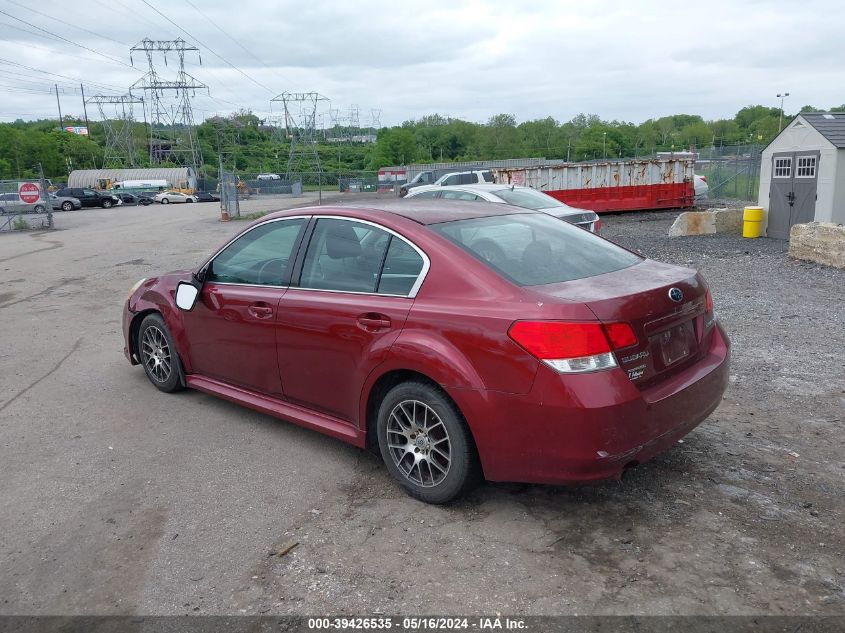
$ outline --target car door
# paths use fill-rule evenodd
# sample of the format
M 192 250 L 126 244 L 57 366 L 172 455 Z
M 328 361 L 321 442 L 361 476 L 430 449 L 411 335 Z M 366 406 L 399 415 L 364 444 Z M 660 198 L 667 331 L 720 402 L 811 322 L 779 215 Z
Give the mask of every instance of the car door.
M 74 189 L 74 197 L 77 197 L 80 201 L 83 207 L 90 207 L 97 206 L 99 202 L 99 197 L 95 191 L 88 189 Z
M 183 313 L 192 371 L 234 385 L 280 397 L 282 392 L 276 355 L 276 329 L 279 302 L 289 283 L 291 266 L 309 218 L 302 217 L 272 220 L 258 225 L 240 236 L 219 252 L 203 269 L 203 287 L 195 306 L 190 312 Z
M 418 289 L 428 268 L 428 259 L 420 250 L 398 235 L 375 224 L 354 219 L 320 217 L 313 226 L 298 277 L 280 301 L 277 334 L 278 360 L 285 397 L 289 400 L 352 422 L 357 420 L 362 385 L 372 370 L 385 359 L 390 348 L 402 329 Z

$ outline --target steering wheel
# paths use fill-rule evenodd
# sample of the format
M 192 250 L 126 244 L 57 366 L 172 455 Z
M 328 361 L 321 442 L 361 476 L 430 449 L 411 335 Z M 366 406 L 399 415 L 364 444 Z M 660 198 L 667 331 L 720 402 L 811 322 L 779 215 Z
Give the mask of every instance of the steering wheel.
M 270 266 L 278 262 L 281 262 L 280 273 L 275 280 L 268 280 L 270 281 L 274 281 L 278 284 L 282 283 L 281 282 L 281 272 L 284 268 L 285 258 L 274 258 L 269 260 L 268 260 L 262 264 L 258 272 L 258 283 L 263 284 L 267 283 L 264 279 L 265 270 Z

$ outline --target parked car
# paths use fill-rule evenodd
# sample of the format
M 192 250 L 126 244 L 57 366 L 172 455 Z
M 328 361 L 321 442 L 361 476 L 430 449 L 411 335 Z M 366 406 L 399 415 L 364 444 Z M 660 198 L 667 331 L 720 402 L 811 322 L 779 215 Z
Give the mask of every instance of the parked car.
M 694 175 L 694 195 L 696 200 L 702 200 L 707 198 L 709 193 L 709 186 L 705 176 L 698 175 Z
M 157 192 L 142 192 L 138 194 L 138 204 L 146 206 L 154 203 L 155 201 L 154 199 Z
M 475 184 L 471 185 L 441 186 L 435 185 L 414 188 L 405 199 L 432 198 L 495 202 L 540 211 L 599 234 L 601 227 L 601 220 L 594 211 L 571 207 L 560 201 L 544 193 L 528 187 L 493 184 Z
M 150 382 L 161 391 L 200 390 L 380 453 L 390 474 L 413 496 L 432 503 L 448 502 L 482 479 L 560 484 L 612 478 L 672 447 L 719 406 L 729 378 L 729 340 L 715 316 L 707 283 L 697 271 L 646 259 L 596 235 L 542 213 L 496 203 L 423 200 L 412 206 L 403 201 L 380 202 L 380 210 L 336 206 L 275 212 L 250 225 L 196 267 L 138 281 L 130 290 L 123 309 L 124 352 L 131 364 L 141 364 Z
M 53 210 L 57 210 L 68 211 L 81 209 L 82 205 L 80 200 L 73 197 L 63 196 L 59 196 L 55 194 L 50 194 L 51 201 Z
M 129 192 L 121 191 L 117 191 L 114 195 L 118 197 L 124 204 L 129 205 L 133 205 L 138 204 L 139 196 L 135 194 Z
M 219 196 L 210 192 L 201 191 L 195 193 L 195 198 L 196 196 L 198 202 L 219 202 L 220 198 Z
M 116 196 L 106 192 L 102 192 L 87 188 L 63 188 L 55 192 L 58 197 L 70 197 L 77 198 L 83 207 L 95 207 L 110 208 L 117 205 L 122 204 L 122 201 Z
M 196 196 L 186 194 L 176 191 L 165 191 L 156 194 L 153 199 L 161 204 L 178 203 L 190 203 L 197 202 Z
M 0 193 L 0 214 L 44 213 L 46 210 L 45 202 L 41 201 L 34 203 L 27 203 L 21 200 L 18 192 Z
M 428 185 L 436 185 L 443 186 L 463 184 L 490 183 L 496 182 L 491 170 L 450 171 L 440 170 L 431 170 L 418 173 L 412 180 L 407 183 L 400 186 L 400 195 L 405 196 L 408 192 L 417 187 Z

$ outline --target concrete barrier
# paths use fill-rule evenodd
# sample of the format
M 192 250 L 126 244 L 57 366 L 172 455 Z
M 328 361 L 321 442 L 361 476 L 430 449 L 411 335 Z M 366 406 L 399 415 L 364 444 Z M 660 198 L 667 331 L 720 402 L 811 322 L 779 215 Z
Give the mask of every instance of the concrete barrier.
M 794 224 L 790 231 L 789 254 L 792 258 L 808 261 L 839 268 L 845 268 L 845 226 L 839 224 L 814 222 L 805 224 Z
M 704 211 L 694 211 L 681 213 L 670 228 L 668 235 L 672 237 L 695 235 L 703 235 L 721 233 L 729 233 L 742 234 L 743 209 L 723 208 L 715 208 Z

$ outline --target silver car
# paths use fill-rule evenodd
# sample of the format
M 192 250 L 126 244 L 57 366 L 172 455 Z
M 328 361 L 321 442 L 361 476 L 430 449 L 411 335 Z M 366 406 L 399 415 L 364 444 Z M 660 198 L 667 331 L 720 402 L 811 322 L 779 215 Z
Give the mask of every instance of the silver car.
M 579 226 L 594 233 L 600 233 L 601 221 L 594 211 L 572 207 L 542 192 L 529 187 L 498 184 L 468 184 L 444 186 L 434 185 L 422 186 L 411 189 L 404 199 L 421 198 L 455 199 L 462 200 L 477 200 L 509 204 L 542 212 Z
M 47 210 L 44 202 L 40 200 L 34 203 L 29 203 L 23 202 L 17 192 L 0 193 L 0 214 L 5 214 L 14 215 L 28 213 L 43 213 Z
M 61 196 L 51 193 L 50 197 L 53 209 L 56 210 L 68 211 L 81 209 L 81 201 L 75 197 L 65 196 Z

